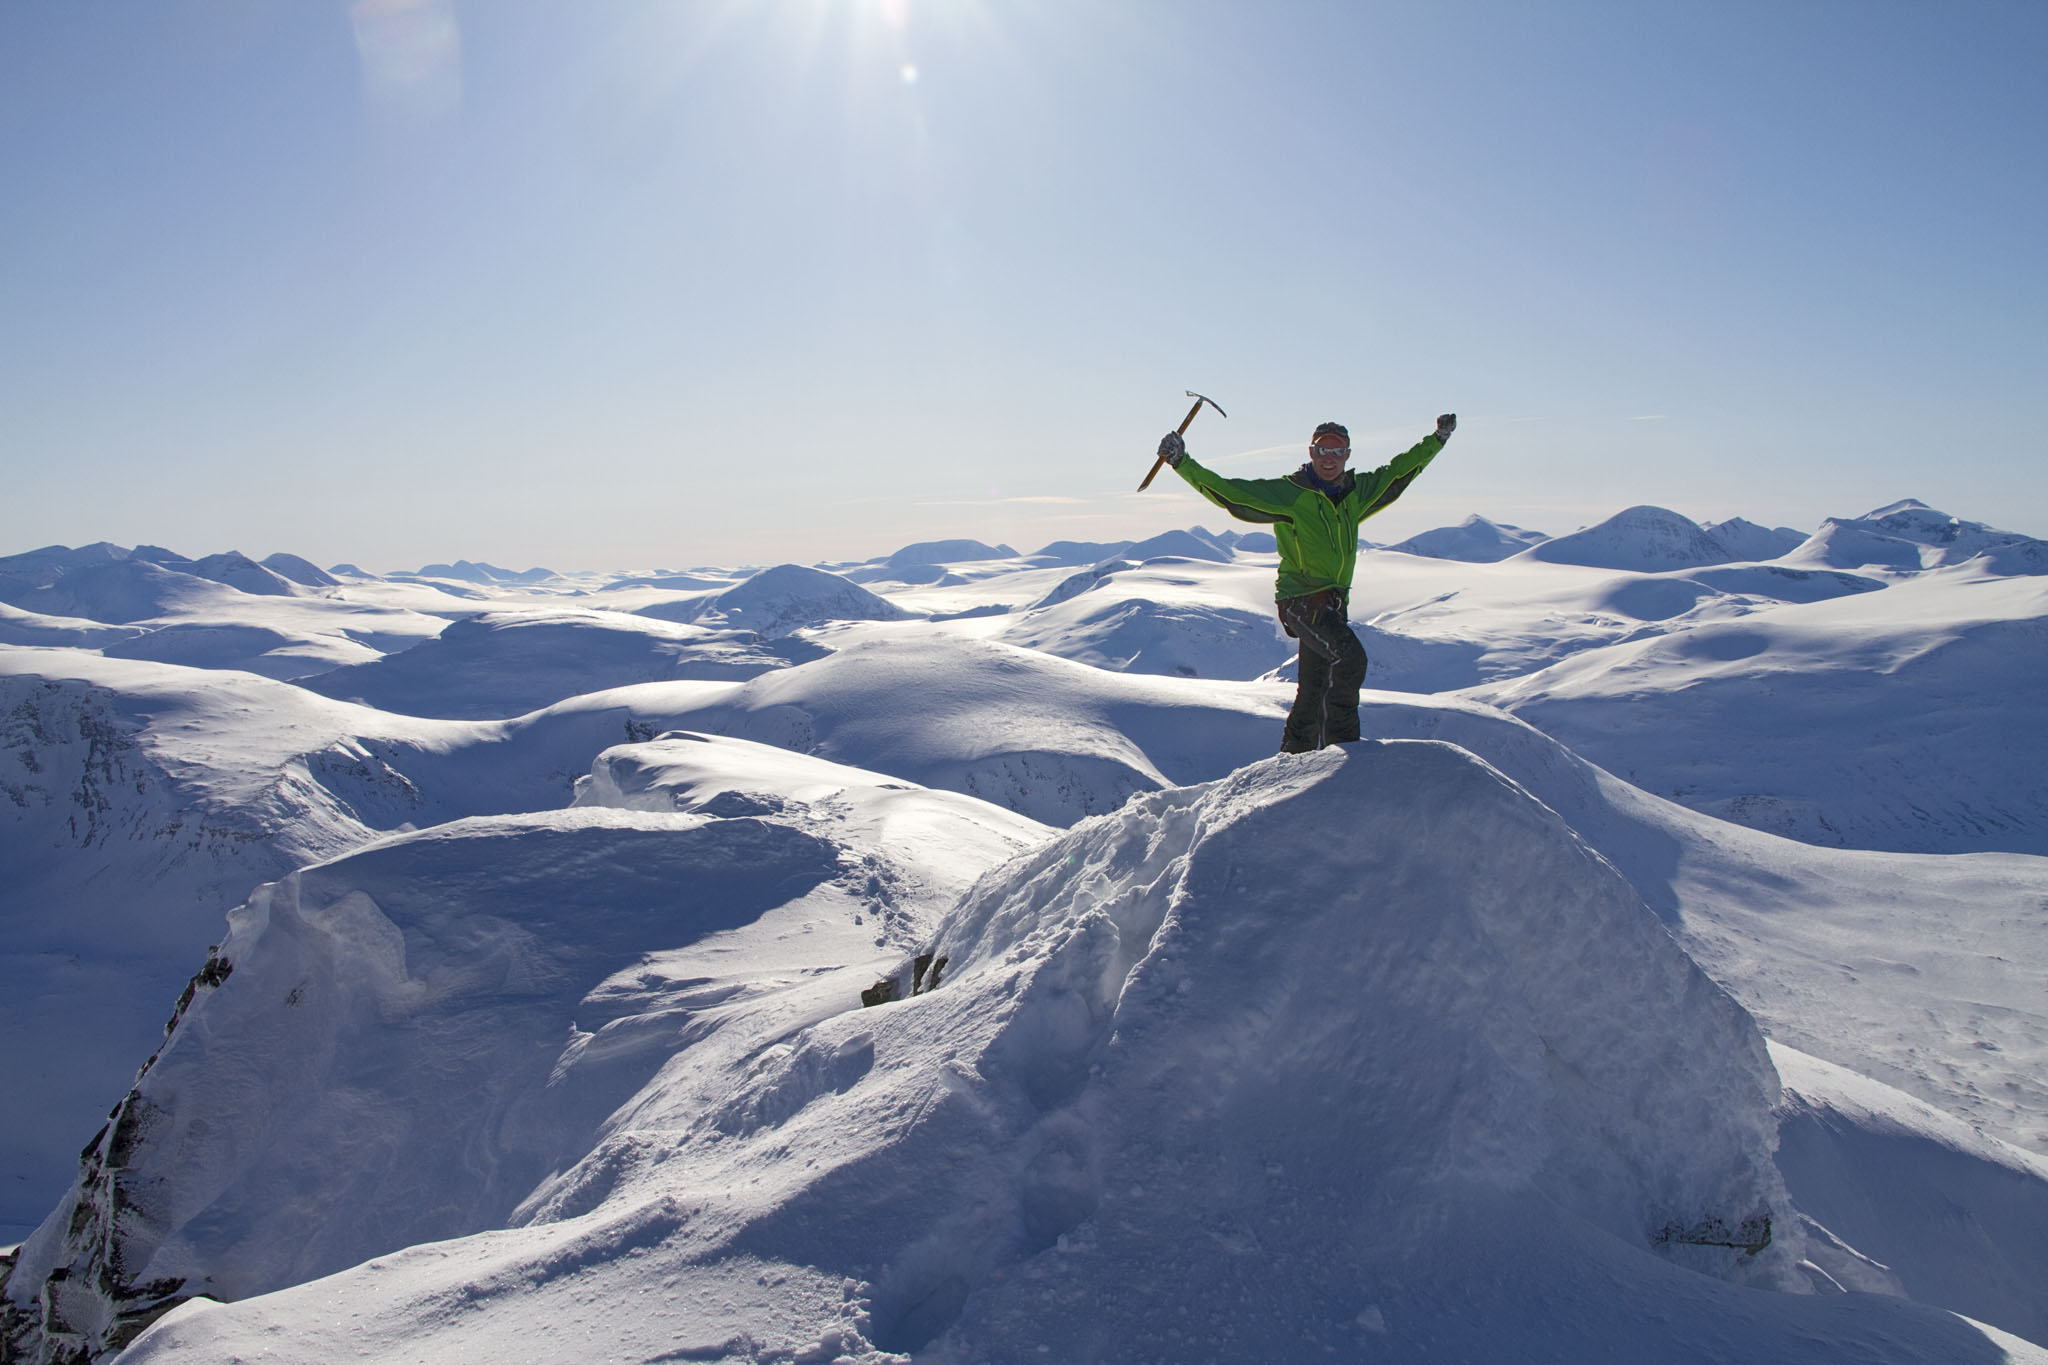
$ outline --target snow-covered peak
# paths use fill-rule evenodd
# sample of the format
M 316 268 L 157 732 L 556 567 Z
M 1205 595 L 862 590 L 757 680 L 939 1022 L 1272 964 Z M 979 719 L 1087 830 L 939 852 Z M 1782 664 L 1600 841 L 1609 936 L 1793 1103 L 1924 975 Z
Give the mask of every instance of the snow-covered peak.
M 556 577 L 554 571 L 539 566 L 520 571 L 509 570 L 486 562 L 475 562 L 464 559 L 451 564 L 441 563 L 427 564 L 410 574 L 396 576 L 432 579 L 454 579 L 486 586 L 528 584 L 542 582 Z
M 298 588 L 293 581 L 236 551 L 228 551 L 192 561 L 186 571 L 200 577 L 225 584 L 245 593 L 262 596 L 289 596 L 297 594 Z
M 1438 528 L 1385 547 L 1390 550 L 1434 558 L 1480 563 L 1496 562 L 1548 540 L 1543 533 L 1492 521 L 1476 514 L 1468 517 L 1456 527 Z
M 1842 569 L 1877 568 L 1906 573 L 1961 564 L 1976 559 L 1993 574 L 2035 575 L 2048 573 L 2048 542 L 1953 516 L 1912 498 L 1886 505 L 1858 518 L 1831 518 L 1786 557 L 1787 561 Z
M 765 569 L 711 600 L 710 604 L 731 628 L 749 630 L 770 638 L 779 638 L 806 628 L 837 621 L 906 620 L 913 614 L 839 575 L 797 564 L 784 564 Z
M 1045 566 L 1080 566 L 1097 564 L 1126 550 L 1133 541 L 1085 542 L 1062 540 L 1049 543 L 1028 558 L 1034 563 Z
M 1912 513 L 1931 513 L 1937 518 L 1947 519 L 1947 514 L 1937 512 L 1928 504 L 1914 498 L 1905 498 L 1872 510 L 1864 514 L 1859 520 L 1874 521 L 1888 517 Z
M 1221 563 L 1228 562 L 1232 557 L 1230 548 L 1188 530 L 1171 530 L 1127 546 L 1114 554 L 1111 559 L 1140 561 L 1166 556 L 1175 556 Z
M 1542 543 L 1522 552 L 1525 557 L 1547 563 L 1652 572 L 1727 563 L 1735 556 L 1704 528 L 1681 514 L 1664 508 L 1644 505 L 1628 508 L 1593 526 Z
M 1007 545 L 990 546 L 972 539 L 948 539 L 907 545 L 888 556 L 883 562 L 897 568 L 932 567 L 960 562 L 1015 558 L 1017 552 Z
M 301 586 L 316 588 L 338 587 L 340 581 L 333 575 L 300 556 L 280 552 L 268 556 L 260 562 L 263 567 Z
M 180 567 L 169 567 L 134 556 L 122 548 L 102 542 L 72 550 L 60 545 L 0 559 L 0 600 L 22 609 L 49 615 L 79 617 L 104 623 L 123 624 L 163 616 L 179 611 L 199 611 L 218 604 L 240 589 Z

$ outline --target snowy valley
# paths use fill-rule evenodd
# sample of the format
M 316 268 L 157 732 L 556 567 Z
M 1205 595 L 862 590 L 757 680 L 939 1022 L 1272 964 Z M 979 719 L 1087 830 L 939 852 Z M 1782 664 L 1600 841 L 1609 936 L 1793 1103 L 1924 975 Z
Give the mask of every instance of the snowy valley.
M 406 573 L 106 544 L 0 556 L 0 989 L 8 1361 L 430 1360 L 844 1362 L 1448 1360 L 2048 1361 L 2048 543 L 1905 501 L 1802 532 L 1639 507 L 1559 538 L 1478 518 L 1362 554 L 1350 613 L 1371 657 L 1362 744 L 1276 756 L 1294 652 L 1272 616 L 1273 540 L 1191 527 L 1136 544 L 922 544 L 859 563 L 560 572 L 454 561 Z

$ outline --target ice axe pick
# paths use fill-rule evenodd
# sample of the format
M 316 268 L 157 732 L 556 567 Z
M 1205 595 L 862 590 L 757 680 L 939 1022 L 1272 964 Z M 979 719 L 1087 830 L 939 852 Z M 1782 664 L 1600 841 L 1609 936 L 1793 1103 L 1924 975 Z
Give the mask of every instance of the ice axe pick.
M 1204 402 L 1215 409 L 1219 415 L 1227 418 L 1227 414 L 1213 400 L 1192 391 L 1184 391 L 1196 400 L 1177 430 L 1177 434 L 1184 434 L 1198 414 Z M 1138 491 L 1145 491 L 1166 461 L 1162 455 L 1156 459 L 1154 464 L 1139 486 Z

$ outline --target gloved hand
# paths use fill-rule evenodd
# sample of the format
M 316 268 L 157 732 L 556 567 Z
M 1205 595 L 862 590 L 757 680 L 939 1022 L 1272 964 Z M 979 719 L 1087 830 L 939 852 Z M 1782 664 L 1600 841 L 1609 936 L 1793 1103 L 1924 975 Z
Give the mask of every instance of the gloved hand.
M 1446 443 L 1456 428 L 1457 419 L 1455 414 L 1443 414 L 1438 419 L 1435 434 L 1441 442 Z
M 1172 467 L 1177 468 L 1186 455 L 1184 440 L 1178 431 L 1168 433 L 1161 439 L 1156 454 Z

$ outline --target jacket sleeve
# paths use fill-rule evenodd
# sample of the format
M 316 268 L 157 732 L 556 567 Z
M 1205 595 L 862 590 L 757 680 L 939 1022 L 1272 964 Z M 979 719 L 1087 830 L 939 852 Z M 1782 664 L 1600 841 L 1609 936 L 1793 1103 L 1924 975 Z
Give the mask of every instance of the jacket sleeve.
M 1443 448 L 1444 442 L 1433 433 L 1386 464 L 1358 478 L 1352 496 L 1355 501 L 1354 514 L 1359 522 L 1390 506 Z
M 1208 470 L 1190 457 L 1183 457 L 1175 471 L 1207 500 L 1238 520 L 1268 524 L 1292 520 L 1292 509 L 1300 490 L 1286 479 L 1232 479 Z

